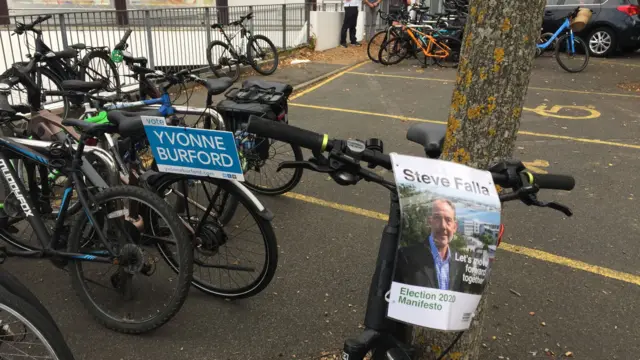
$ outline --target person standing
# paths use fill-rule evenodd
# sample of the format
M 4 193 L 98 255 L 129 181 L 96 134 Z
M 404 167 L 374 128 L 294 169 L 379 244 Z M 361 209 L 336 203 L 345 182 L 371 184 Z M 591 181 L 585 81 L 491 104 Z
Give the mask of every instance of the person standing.
M 361 4 L 361 0 L 344 0 L 344 18 L 343 25 L 341 31 L 341 36 L 340 43 L 343 47 L 347 48 L 346 35 L 348 29 L 351 44 L 357 46 L 361 45 L 356 38 L 356 28 L 358 15 Z
M 376 31 L 376 25 L 378 16 L 377 12 L 380 4 L 382 0 L 364 0 L 367 6 L 366 15 L 365 13 L 366 19 L 366 29 L 367 35 L 366 37 L 367 41 L 370 41 Z

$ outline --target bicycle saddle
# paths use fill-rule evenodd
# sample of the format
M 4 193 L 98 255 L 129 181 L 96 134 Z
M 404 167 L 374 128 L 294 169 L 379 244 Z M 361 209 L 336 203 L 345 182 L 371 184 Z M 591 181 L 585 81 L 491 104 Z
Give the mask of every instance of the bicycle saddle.
M 406 137 L 409 141 L 419 144 L 423 146 L 426 154 L 430 158 L 437 158 L 441 155 L 446 133 L 446 126 L 436 124 L 424 123 L 413 124 L 408 130 Z
M 53 52 L 54 56 L 54 58 L 65 58 L 63 59 L 74 58 L 77 54 L 77 50 L 72 48 L 68 48 L 61 51 L 55 52 Z
M 86 49 L 86 45 L 83 43 L 77 43 L 70 46 L 69 47 L 76 50 L 82 50 Z
M 203 85 L 207 88 L 209 96 L 221 94 L 222 93 L 231 86 L 233 85 L 233 79 L 226 77 L 220 77 L 222 78 L 207 79 Z
M 112 110 L 107 113 L 107 118 L 109 122 L 117 126 L 117 133 L 121 135 L 121 137 L 130 137 L 134 138 L 147 136 L 146 135 L 143 124 L 140 116 L 162 116 L 157 110 L 153 110 L 136 112 L 132 112 L 117 110 Z
M 88 92 L 92 90 L 98 90 L 106 88 L 108 85 L 108 80 L 104 79 L 96 81 L 90 81 L 90 82 L 79 80 L 63 80 L 61 85 L 63 90 L 83 92 Z

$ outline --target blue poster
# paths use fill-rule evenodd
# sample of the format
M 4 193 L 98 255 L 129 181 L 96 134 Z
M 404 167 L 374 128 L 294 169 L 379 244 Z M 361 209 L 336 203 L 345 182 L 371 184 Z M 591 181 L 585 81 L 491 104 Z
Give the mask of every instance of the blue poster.
M 158 167 L 159 171 L 163 172 L 185 174 L 199 176 L 205 176 L 244 181 L 241 165 L 233 133 L 224 131 L 172 126 L 167 126 L 163 117 L 141 116 L 153 155 Z

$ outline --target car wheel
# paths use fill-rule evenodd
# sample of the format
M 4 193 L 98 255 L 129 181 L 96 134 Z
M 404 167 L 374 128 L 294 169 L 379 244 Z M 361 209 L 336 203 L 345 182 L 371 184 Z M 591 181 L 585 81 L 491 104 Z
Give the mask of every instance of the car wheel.
M 589 50 L 592 56 L 599 57 L 605 57 L 611 55 L 616 49 L 616 34 L 610 28 L 602 27 L 596 29 L 591 32 L 588 39 Z

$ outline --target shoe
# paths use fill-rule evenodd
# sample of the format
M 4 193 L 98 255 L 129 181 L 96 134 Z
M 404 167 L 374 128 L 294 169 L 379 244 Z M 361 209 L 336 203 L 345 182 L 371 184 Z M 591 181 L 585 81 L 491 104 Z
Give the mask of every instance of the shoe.
M 355 43 L 351 43 L 351 45 L 356 46 L 361 46 L 362 44 L 361 43 L 356 41 Z
M 346 43 L 341 43 L 340 45 L 345 48 L 349 48 L 348 47 Z

